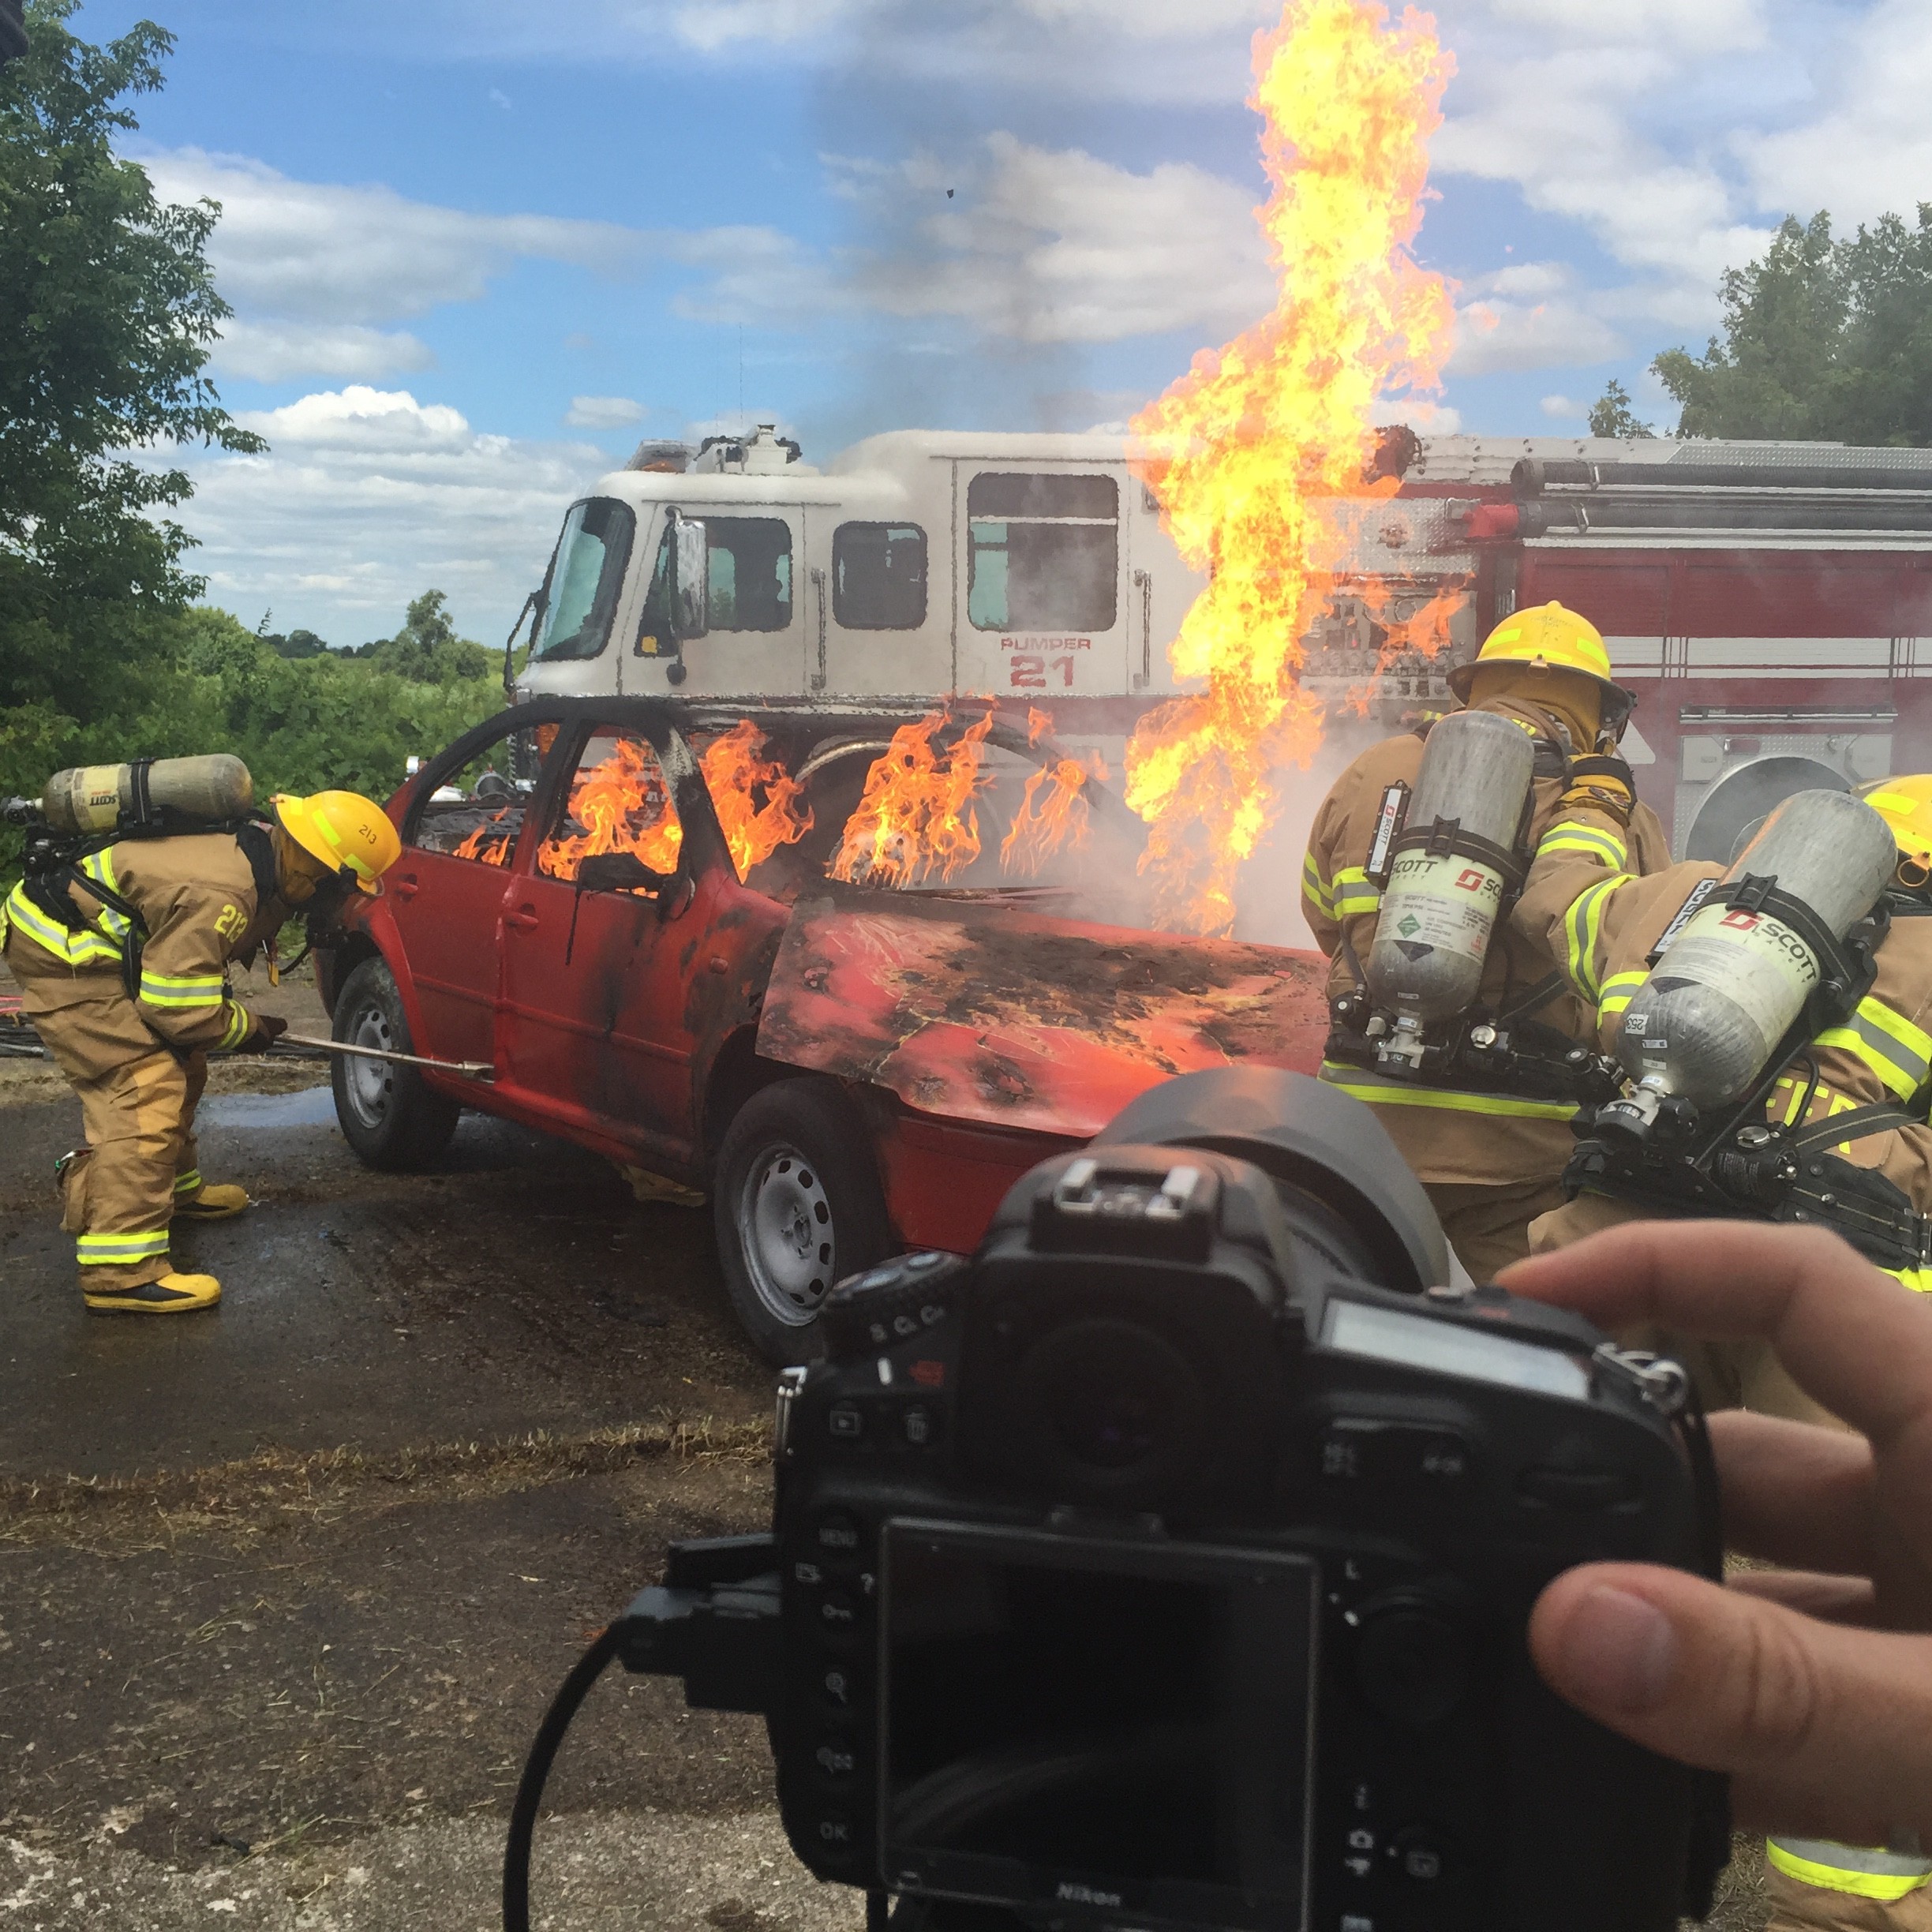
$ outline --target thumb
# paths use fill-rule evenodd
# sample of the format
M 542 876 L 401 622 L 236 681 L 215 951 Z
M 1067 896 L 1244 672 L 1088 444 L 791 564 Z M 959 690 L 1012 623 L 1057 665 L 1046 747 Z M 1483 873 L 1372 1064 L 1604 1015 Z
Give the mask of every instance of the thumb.
M 1728 1590 L 1680 1571 L 1638 1565 L 1597 1564 L 1567 1571 L 1546 1588 L 1531 1614 L 1529 1643 L 1538 1670 L 1558 1694 L 1609 1728 L 1676 1760 L 1733 1774 L 1741 1822 L 1859 1843 L 1881 1842 L 1898 1825 L 1932 1826 L 1932 1639 L 1852 1629 L 1818 1621 L 1762 1597 Z

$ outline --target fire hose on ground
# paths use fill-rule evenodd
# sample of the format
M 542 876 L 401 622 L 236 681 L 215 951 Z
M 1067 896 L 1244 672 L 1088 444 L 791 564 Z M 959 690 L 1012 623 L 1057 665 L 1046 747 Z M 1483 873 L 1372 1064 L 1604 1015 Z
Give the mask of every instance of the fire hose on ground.
M 465 1079 L 487 1082 L 493 1080 L 494 1068 L 489 1063 L 449 1061 L 312 1036 L 289 1034 L 280 1036 L 270 1048 L 251 1056 L 268 1061 L 325 1061 L 336 1057 L 371 1059 L 448 1073 Z M 18 1013 L 0 1011 L 0 1058 L 50 1058 L 50 1054 L 32 1024 Z

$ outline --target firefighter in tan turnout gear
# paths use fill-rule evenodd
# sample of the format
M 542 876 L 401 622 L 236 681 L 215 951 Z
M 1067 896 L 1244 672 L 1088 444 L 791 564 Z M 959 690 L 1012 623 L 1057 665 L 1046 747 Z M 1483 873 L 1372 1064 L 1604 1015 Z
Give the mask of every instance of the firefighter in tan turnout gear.
M 1908 1289 L 1932 1290 L 1932 775 L 1883 780 L 1862 796 L 1807 792 L 1784 800 L 1729 868 L 1690 862 L 1637 881 L 1613 862 L 1621 833 L 1615 800 L 1578 816 L 1603 841 L 1594 854 L 1581 841 L 1540 851 L 1513 916 L 1527 938 L 1553 946 L 1578 996 L 1596 1008 L 1603 1049 L 1619 1057 L 1633 1088 L 1597 1114 L 1597 1131 L 1580 1144 L 1569 1178 L 1577 1196 L 1532 1228 L 1533 1247 L 1547 1252 L 1623 1219 L 1714 1214 L 1810 1222 L 1833 1228 Z M 1932 1863 L 1911 1845 L 1871 1848 L 1774 1837 L 1767 1844 L 1769 1932 L 1924 1932 L 1932 1926 Z M 1691 1369 L 1705 1404 L 1838 1425 L 1795 1385 L 1763 1342 L 1707 1343 L 1649 1333 L 1622 1339 L 1671 1354 Z
M 1332 963 L 1328 989 L 1338 1021 L 1321 1076 L 1371 1105 L 1427 1189 L 1461 1261 L 1480 1280 L 1526 1254 L 1530 1221 L 1563 1200 L 1557 1181 L 1574 1147 L 1569 1125 L 1579 1099 L 1563 1076 L 1564 1052 L 1588 1032 L 1589 1017 L 1563 982 L 1545 944 L 1522 938 L 1499 916 L 1535 844 L 1593 799 L 1604 777 L 1626 797 L 1627 772 L 1613 754 L 1633 701 L 1612 680 L 1602 636 L 1584 618 L 1554 603 L 1519 612 L 1495 627 L 1475 661 L 1452 671 L 1449 682 L 1464 706 L 1424 734 L 1403 733 L 1369 748 L 1337 781 L 1316 814 L 1304 866 L 1302 908 L 1317 942 Z M 1646 871 L 1668 863 L 1668 844 L 1655 815 L 1641 806 L 1615 841 L 1618 860 Z
M 75 1235 L 84 1305 L 97 1312 L 180 1313 L 215 1305 L 221 1291 L 213 1276 L 176 1271 L 170 1251 L 171 1222 L 227 1218 L 249 1205 L 240 1186 L 204 1181 L 197 1170 L 193 1115 L 205 1082 L 208 1052 L 263 1047 L 286 1028 L 283 1020 L 252 1013 L 231 996 L 226 975 L 232 961 L 249 962 L 292 914 L 353 885 L 369 893 L 400 852 L 397 833 L 379 806 L 352 792 L 274 799 L 275 822 L 200 834 L 125 838 L 88 852 L 62 875 L 29 874 L 0 906 L 0 940 L 28 1017 L 81 1101 L 86 1143 L 60 1166 L 64 1226 Z

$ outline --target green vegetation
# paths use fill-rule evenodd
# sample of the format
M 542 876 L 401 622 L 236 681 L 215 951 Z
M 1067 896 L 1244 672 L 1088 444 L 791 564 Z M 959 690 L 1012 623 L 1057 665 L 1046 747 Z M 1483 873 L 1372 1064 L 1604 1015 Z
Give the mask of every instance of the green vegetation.
M 313 632 L 258 635 L 227 612 L 196 606 L 205 584 L 182 567 L 193 540 L 169 515 L 188 500 L 190 482 L 162 453 L 196 442 L 243 454 L 265 447 L 231 420 L 203 372 L 227 307 L 215 289 L 204 251 L 219 208 L 158 204 L 144 170 L 114 155 L 113 142 L 137 125 L 127 100 L 158 88 L 172 37 L 148 21 L 98 47 L 67 32 L 77 0 L 31 0 L 28 55 L 0 72 L 0 795 L 36 795 L 52 771 L 72 764 L 230 750 L 249 762 L 260 793 L 344 785 L 384 797 L 400 781 L 409 753 L 432 751 L 502 703 L 493 654 L 457 635 L 440 591 L 416 598 L 396 635 L 349 652 L 330 652 Z M 0 841 L 0 874 L 18 848 Z
M 1629 395 L 1620 383 L 1613 379 L 1608 384 L 1604 393 L 1589 411 L 1589 429 L 1593 436 L 1626 439 L 1644 439 L 1654 437 L 1654 429 L 1636 418 Z
M 1680 409 L 1678 436 L 1829 440 L 1863 445 L 1932 445 L 1932 204 L 1919 204 L 1915 226 L 1892 213 L 1847 238 L 1834 239 L 1829 215 L 1821 211 L 1807 224 L 1787 217 L 1762 259 L 1724 273 L 1719 287 L 1724 314 L 1723 338 L 1712 337 L 1701 358 L 1678 347 L 1657 357 L 1652 368 Z M 1635 422 L 1620 388 L 1613 382 L 1590 415 L 1593 433 L 1641 433 L 1641 427 L 1598 431 L 1597 421 Z

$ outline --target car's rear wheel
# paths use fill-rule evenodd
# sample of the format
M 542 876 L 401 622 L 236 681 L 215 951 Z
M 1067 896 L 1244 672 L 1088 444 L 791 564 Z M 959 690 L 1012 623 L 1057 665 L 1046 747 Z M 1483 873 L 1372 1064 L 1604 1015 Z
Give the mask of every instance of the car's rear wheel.
M 837 1086 L 826 1080 L 791 1079 L 764 1088 L 754 1095 L 732 1120 L 721 1148 L 713 1192 L 717 1234 L 727 1290 L 735 1310 L 760 1354 L 777 1367 L 809 1361 L 822 1352 L 817 1321 L 826 1294 L 839 1279 L 874 1265 L 893 1250 L 886 1205 L 863 1124 Z
M 344 1136 L 365 1164 L 383 1171 L 410 1171 L 429 1166 L 444 1150 L 462 1111 L 459 1103 L 427 1088 L 417 1069 L 361 1057 L 338 1056 L 333 1061 L 331 1077 L 335 1110 Z M 380 958 L 371 958 L 353 969 L 334 1003 L 333 1037 L 339 1042 L 388 1051 L 415 1052 L 399 990 L 389 967 Z

